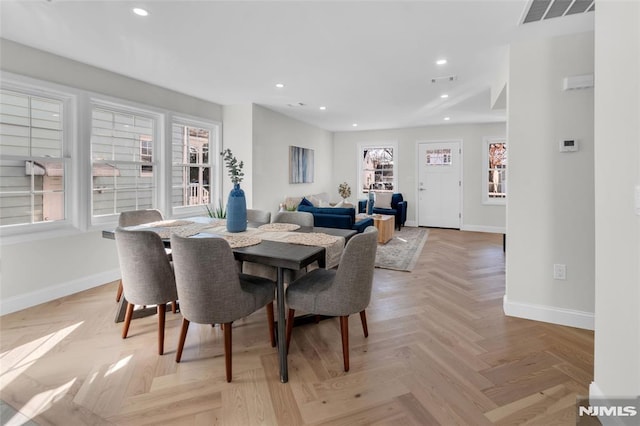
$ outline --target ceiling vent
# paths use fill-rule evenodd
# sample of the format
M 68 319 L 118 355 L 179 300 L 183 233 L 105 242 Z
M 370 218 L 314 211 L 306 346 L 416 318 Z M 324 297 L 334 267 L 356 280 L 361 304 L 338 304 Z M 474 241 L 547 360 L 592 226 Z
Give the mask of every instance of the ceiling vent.
M 438 83 L 453 82 L 457 80 L 457 76 L 455 75 L 449 75 L 451 76 L 447 76 L 437 77 L 431 78 L 431 83 Z
M 595 0 L 532 0 L 522 23 L 527 23 L 539 21 L 545 19 L 550 19 L 575 14 L 595 11 Z

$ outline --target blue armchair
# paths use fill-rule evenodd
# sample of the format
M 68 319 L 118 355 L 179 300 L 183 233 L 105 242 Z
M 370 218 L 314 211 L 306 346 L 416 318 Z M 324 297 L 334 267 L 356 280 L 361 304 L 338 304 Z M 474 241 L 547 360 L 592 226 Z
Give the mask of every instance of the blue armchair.
M 393 193 L 391 201 L 391 209 L 376 207 L 374 202 L 373 214 L 380 214 L 391 215 L 395 216 L 395 227 L 399 231 L 406 221 L 407 211 L 407 201 L 404 201 L 401 193 Z M 359 213 L 366 213 L 366 208 L 367 200 L 359 200 L 358 205 Z

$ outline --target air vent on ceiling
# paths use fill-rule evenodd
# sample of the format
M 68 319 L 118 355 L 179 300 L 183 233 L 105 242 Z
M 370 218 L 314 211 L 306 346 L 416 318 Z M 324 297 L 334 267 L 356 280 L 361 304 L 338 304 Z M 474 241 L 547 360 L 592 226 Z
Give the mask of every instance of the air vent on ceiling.
M 435 77 L 431 79 L 431 83 L 435 83 L 452 82 L 457 80 L 457 76 L 455 75 L 451 75 L 449 76 Z
M 581 13 L 591 12 L 595 10 L 595 0 L 532 0 L 526 15 L 522 23 L 527 23 L 564 16 Z

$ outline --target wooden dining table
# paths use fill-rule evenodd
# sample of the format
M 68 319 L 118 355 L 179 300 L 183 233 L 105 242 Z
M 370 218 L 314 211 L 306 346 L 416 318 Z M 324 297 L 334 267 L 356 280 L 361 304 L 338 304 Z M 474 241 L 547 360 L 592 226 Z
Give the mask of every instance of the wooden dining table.
M 281 382 L 285 384 L 288 380 L 288 369 L 285 333 L 285 307 L 284 274 L 285 270 L 298 271 L 317 261 L 320 267 L 325 267 L 325 248 L 320 246 L 304 245 L 280 241 L 262 240 L 259 244 L 232 249 L 235 259 L 239 261 L 246 261 L 275 267 L 277 272 L 276 291 L 277 315 L 277 344 L 278 350 Z M 349 229 L 310 227 L 301 227 L 295 232 L 321 233 L 345 238 L 345 242 L 357 232 Z M 127 303 L 123 296 L 116 320 L 117 322 L 122 321 Z M 115 239 L 115 229 L 101 231 L 103 238 Z M 190 221 L 204 223 L 211 219 L 199 217 L 184 219 Z M 165 246 L 169 246 L 169 240 L 164 238 Z M 125 229 L 136 229 L 141 227 L 135 226 Z M 250 228 L 257 224 L 248 223 Z M 142 312 L 135 316 L 143 316 Z M 153 227 L 147 229 L 153 232 Z M 193 237 L 199 237 L 198 233 Z

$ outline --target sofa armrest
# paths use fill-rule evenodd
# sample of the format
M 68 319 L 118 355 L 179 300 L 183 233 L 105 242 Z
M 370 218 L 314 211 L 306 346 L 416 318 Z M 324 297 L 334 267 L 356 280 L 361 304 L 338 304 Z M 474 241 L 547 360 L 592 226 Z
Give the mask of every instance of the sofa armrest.
M 358 203 L 358 213 L 365 213 L 366 209 L 367 200 L 359 200 Z
M 355 222 L 351 229 L 355 230 L 359 233 L 362 233 L 369 226 L 374 226 L 374 220 L 371 218 L 368 218 Z
M 404 226 L 407 216 L 407 201 L 402 201 L 397 203 L 398 216 L 399 220 L 399 224 L 400 226 Z

